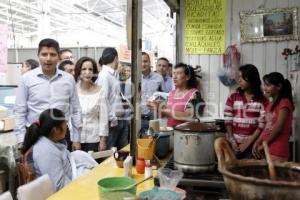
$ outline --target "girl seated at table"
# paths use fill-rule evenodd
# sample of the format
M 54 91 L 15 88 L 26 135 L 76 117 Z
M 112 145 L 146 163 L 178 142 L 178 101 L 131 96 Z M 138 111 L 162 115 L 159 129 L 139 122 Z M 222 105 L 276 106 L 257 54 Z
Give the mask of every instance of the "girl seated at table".
M 253 149 L 253 153 L 256 158 L 263 158 L 263 149 L 262 142 L 265 141 L 268 145 L 271 159 L 281 161 L 288 161 L 289 155 L 289 139 L 291 131 L 292 122 L 292 118 L 294 107 L 292 95 L 292 89 L 289 80 L 284 79 L 283 75 L 277 72 L 273 72 L 268 74 L 263 77 L 264 85 L 264 91 L 266 96 L 272 100 L 270 104 L 267 105 L 265 116 L 266 125 L 259 139 L 255 143 Z
M 67 149 L 67 144 L 64 139 L 67 131 L 67 124 L 66 119 L 62 111 L 55 109 L 47 109 L 40 114 L 39 120 L 31 125 L 28 129 L 25 136 L 23 144 L 22 155 L 30 153 L 32 158 L 33 171 L 36 177 L 46 174 L 48 174 L 56 192 L 74 179 L 93 168 L 97 165 L 96 161 L 88 154 L 82 151 L 77 151 L 70 153 Z

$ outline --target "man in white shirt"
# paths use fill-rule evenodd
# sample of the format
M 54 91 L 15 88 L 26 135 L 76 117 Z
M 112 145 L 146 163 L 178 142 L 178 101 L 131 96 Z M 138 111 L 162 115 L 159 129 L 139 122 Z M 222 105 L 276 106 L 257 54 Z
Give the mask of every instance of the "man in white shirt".
M 169 76 L 169 61 L 168 59 L 164 57 L 160 57 L 157 61 L 157 72 L 161 75 L 162 75 L 165 85 L 165 92 L 169 93 L 173 88 L 173 82 L 172 77 Z
M 128 121 L 124 120 L 125 112 L 122 103 L 121 98 L 120 83 L 118 77 L 117 69 L 119 64 L 118 54 L 115 48 L 108 47 L 110 48 L 105 48 L 103 52 L 101 57 L 102 65 L 102 69 L 99 74 L 96 83 L 101 86 L 104 90 L 104 94 L 108 104 L 107 108 L 108 108 L 109 131 L 107 148 L 116 147 L 119 149 L 123 148 L 124 146 L 128 144 L 128 133 L 127 122 Z
M 27 127 L 38 120 L 40 113 L 49 108 L 57 108 L 64 112 L 67 119 L 71 123 L 72 131 L 71 133 L 72 137 L 72 148 L 75 150 L 80 149 L 80 142 L 81 114 L 80 106 L 74 78 L 69 74 L 56 68 L 59 60 L 59 46 L 58 42 L 52 39 L 44 39 L 39 42 L 38 55 L 40 65 L 39 67 L 24 74 L 21 79 L 16 96 L 16 103 L 14 111 L 15 117 L 15 131 L 18 143 L 23 143 L 24 138 Z

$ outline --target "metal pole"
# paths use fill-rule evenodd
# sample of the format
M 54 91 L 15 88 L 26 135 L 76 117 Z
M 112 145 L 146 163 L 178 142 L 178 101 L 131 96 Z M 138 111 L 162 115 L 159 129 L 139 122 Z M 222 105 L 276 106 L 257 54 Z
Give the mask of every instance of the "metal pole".
M 128 0 L 128 6 L 132 5 L 131 6 L 132 10 L 131 11 L 131 32 L 131 47 L 131 51 L 132 73 L 132 78 L 131 80 L 133 85 L 132 90 L 133 97 L 131 101 L 133 106 L 133 116 L 131 120 L 131 127 L 132 127 L 130 131 L 131 135 L 130 140 L 130 153 L 135 163 L 136 151 L 137 136 L 139 133 L 141 126 L 141 114 L 140 110 L 141 98 L 140 92 L 141 84 L 141 61 L 142 39 L 141 40 L 142 32 L 142 0 Z

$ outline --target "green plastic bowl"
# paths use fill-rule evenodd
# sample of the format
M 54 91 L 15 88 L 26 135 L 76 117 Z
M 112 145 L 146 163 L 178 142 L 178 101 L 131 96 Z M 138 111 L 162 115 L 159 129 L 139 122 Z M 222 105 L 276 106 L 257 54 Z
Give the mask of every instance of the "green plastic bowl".
M 107 177 L 109 178 L 104 178 L 99 180 L 97 184 L 98 184 L 98 188 L 99 194 L 101 199 L 113 200 L 122 199 L 125 197 L 132 197 L 136 195 L 136 186 L 131 187 L 126 189 L 122 189 L 136 183 L 137 182 L 133 179 L 129 177 Z

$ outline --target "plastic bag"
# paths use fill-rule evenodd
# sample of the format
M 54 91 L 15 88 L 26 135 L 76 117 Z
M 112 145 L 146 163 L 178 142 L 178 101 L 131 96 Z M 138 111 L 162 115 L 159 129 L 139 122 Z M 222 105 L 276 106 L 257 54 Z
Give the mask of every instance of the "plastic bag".
M 152 96 L 147 100 L 151 101 L 167 101 L 169 93 L 161 92 L 154 92 Z
M 231 86 L 235 85 L 238 81 L 238 69 L 240 65 L 240 54 L 237 49 L 235 45 L 232 45 L 228 46 L 223 56 L 224 67 L 223 68 L 219 70 L 218 75 L 219 78 L 222 83 L 226 86 Z
M 161 189 L 167 189 L 175 191 L 175 189 L 178 183 L 183 176 L 183 172 L 179 170 L 174 170 L 167 168 L 163 168 L 158 171 L 158 174 L 160 186 Z
M 182 199 L 179 193 L 176 192 L 171 190 L 161 189 L 155 187 L 151 190 L 145 191 L 140 193 L 139 196 L 140 199 L 145 200 L 178 200 Z

